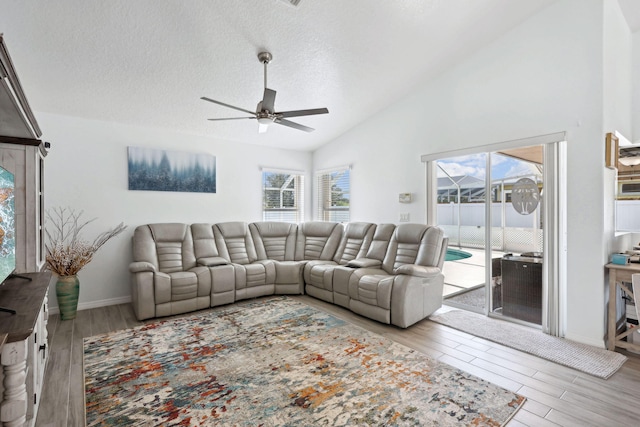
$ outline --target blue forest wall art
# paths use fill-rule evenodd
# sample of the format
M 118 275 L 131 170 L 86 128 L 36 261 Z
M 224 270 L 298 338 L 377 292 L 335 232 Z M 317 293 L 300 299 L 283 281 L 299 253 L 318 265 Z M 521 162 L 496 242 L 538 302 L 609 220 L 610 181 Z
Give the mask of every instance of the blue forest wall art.
M 137 147 L 128 147 L 128 174 L 129 190 L 169 191 L 180 192 L 191 192 L 216 193 L 216 157 L 209 154 L 189 153 Z

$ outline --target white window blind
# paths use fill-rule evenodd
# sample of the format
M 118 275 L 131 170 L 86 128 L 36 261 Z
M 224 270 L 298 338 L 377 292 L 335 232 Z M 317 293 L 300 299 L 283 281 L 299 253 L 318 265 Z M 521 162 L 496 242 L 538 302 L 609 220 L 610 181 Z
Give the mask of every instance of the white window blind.
M 350 222 L 350 167 L 343 167 L 330 170 L 318 172 L 317 177 L 318 210 L 317 215 L 318 220 L 326 221 L 345 222 Z
M 304 221 L 304 176 L 297 172 L 273 170 L 268 170 L 264 169 L 262 174 L 263 200 L 263 221 L 275 221 L 296 223 Z

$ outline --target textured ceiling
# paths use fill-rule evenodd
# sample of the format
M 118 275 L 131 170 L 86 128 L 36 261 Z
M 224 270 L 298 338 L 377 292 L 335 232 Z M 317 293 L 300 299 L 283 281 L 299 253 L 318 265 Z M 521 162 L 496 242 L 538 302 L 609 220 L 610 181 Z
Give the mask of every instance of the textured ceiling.
M 0 0 L 0 27 L 33 110 L 143 126 L 158 127 L 234 141 L 310 151 L 330 141 L 408 93 L 417 84 L 440 73 L 555 0 L 397 0 L 301 0 L 297 8 L 282 0 L 55 0 Z M 253 111 L 263 92 L 263 69 L 256 55 L 266 49 L 275 57 L 269 66 L 268 87 L 277 91 L 276 107 L 278 111 L 325 107 L 331 112 L 327 115 L 291 119 L 317 129 L 311 134 L 272 124 L 266 134 L 258 134 L 256 121 L 209 122 L 206 118 L 239 116 L 243 114 L 199 99 L 202 95 Z

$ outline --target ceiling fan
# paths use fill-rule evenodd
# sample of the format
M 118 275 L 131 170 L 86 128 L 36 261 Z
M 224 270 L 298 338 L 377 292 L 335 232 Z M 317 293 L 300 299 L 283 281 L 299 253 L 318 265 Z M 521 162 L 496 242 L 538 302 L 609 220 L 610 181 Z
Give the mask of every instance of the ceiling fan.
M 264 91 L 263 98 L 258 104 L 255 112 L 205 97 L 201 97 L 201 99 L 207 101 L 230 108 L 250 114 L 250 117 L 215 118 L 207 120 L 214 121 L 249 119 L 257 119 L 259 126 L 259 133 L 263 133 L 267 131 L 268 126 L 273 123 L 312 133 L 314 129 L 285 119 L 293 117 L 322 114 L 329 113 L 327 108 L 275 112 L 274 105 L 275 101 L 276 91 L 271 89 L 267 88 L 267 66 L 273 57 L 270 52 L 260 52 L 258 56 L 259 61 L 264 64 Z

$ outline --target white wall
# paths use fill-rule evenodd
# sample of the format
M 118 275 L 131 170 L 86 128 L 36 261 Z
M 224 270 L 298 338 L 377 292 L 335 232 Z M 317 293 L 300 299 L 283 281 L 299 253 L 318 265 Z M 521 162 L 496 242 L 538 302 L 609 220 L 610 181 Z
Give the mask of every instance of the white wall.
M 617 131 L 632 141 L 632 95 L 633 91 L 632 76 L 632 36 L 618 2 L 614 1 L 603 1 L 603 127 L 605 132 Z M 605 169 L 603 176 L 603 236 L 604 242 L 602 249 L 605 262 L 609 262 L 611 253 L 618 252 L 621 239 L 615 237 L 616 223 L 616 170 Z M 610 298 L 607 281 L 602 285 L 606 303 Z M 602 314 L 603 325 L 607 320 L 607 311 Z M 630 245 L 625 249 L 631 249 Z
M 568 241 L 567 338 L 602 346 L 604 333 L 604 266 L 603 208 L 604 152 L 603 137 L 603 4 L 601 0 L 563 0 L 550 6 L 435 80 L 417 88 L 414 93 L 314 153 L 314 169 L 320 169 L 346 163 L 352 163 L 352 219 L 379 222 L 398 222 L 398 212 L 409 211 L 413 222 L 425 222 L 425 180 L 420 155 L 447 151 L 563 131 L 568 133 Z M 417 202 L 410 205 L 398 205 L 397 193 L 409 191 L 416 195 Z
M 633 80 L 632 87 L 632 134 L 630 140 L 634 143 L 640 143 L 640 79 L 637 78 Z M 640 76 L 640 31 L 637 31 L 632 34 L 632 76 Z
M 128 265 L 132 258 L 131 237 L 136 226 L 156 222 L 193 222 L 258 221 L 262 219 L 261 167 L 283 168 L 303 171 L 309 178 L 311 171 L 311 153 L 254 146 L 155 129 L 143 128 L 41 113 L 36 113 L 39 123 L 46 132 L 43 138 L 53 144 L 45 163 L 46 207 L 66 206 L 85 211 L 86 219 L 99 218 L 87 228 L 85 237 L 92 240 L 97 234 L 122 222 L 129 226 L 125 233 L 108 242 L 97 254 L 93 261 L 79 273 L 81 287 L 79 309 L 87 308 L 130 300 L 131 296 Z M 177 151 L 198 152 L 215 155 L 217 163 L 217 194 L 128 191 L 127 146 L 138 146 Z M 307 207 L 311 207 L 311 179 L 307 179 L 305 191 Z M 57 303 L 53 288 L 49 304 L 55 310 Z M 309 219 L 312 212 L 307 208 Z
M 603 38 L 603 105 L 604 129 L 614 129 L 632 141 L 632 94 L 633 90 L 632 77 L 632 35 L 617 1 L 604 1 Z

